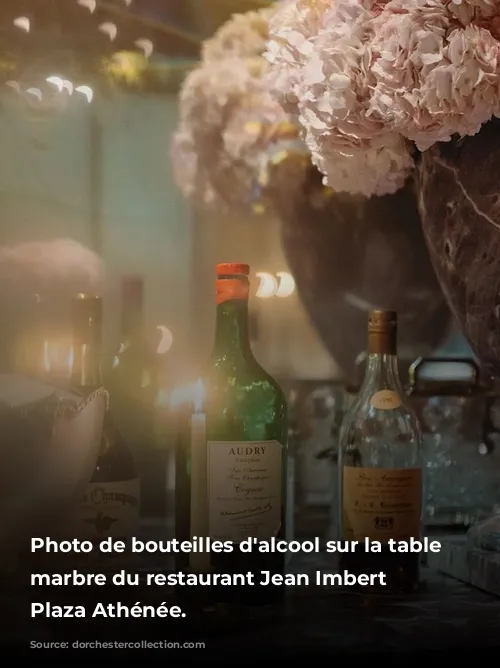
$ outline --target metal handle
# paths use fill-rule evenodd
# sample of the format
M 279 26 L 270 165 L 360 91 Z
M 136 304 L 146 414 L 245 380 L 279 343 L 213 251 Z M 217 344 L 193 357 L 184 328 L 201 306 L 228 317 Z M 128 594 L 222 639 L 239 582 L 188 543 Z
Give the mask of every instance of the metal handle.
M 438 383 L 449 382 L 450 384 L 458 382 L 469 386 L 476 389 L 480 383 L 480 370 L 475 361 L 469 358 L 447 357 L 429 357 L 427 358 L 421 357 L 412 364 L 409 369 L 409 384 L 411 389 L 418 390 L 419 385 L 423 383 L 422 376 L 423 368 L 438 364 L 445 365 L 455 364 L 468 367 L 470 371 L 470 379 L 429 379 L 425 382 L 432 383 Z

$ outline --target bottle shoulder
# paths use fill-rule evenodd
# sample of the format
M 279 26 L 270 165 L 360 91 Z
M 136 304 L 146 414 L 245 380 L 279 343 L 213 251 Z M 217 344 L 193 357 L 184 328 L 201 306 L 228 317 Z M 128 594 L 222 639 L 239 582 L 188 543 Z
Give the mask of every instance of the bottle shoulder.
M 378 419 L 382 420 L 391 418 L 398 419 L 405 416 L 414 421 L 418 421 L 416 413 L 410 404 L 406 396 L 401 396 L 396 405 L 386 407 L 382 407 L 373 401 L 371 396 L 366 396 L 358 395 L 352 402 L 345 414 L 345 419 L 349 418 L 353 420 L 361 420 L 368 417 L 372 419 Z
M 208 385 L 222 387 L 226 386 L 233 387 L 245 387 L 249 393 L 260 393 L 265 392 L 272 393 L 283 402 L 286 403 L 286 398 L 283 390 L 277 380 L 260 365 L 255 358 L 250 359 L 239 359 L 234 361 L 227 359 L 213 359 L 205 371 L 204 378 Z
M 279 382 L 268 372 L 256 361 L 254 361 L 259 370 L 259 376 L 266 385 L 273 391 L 277 398 L 283 405 L 287 406 L 287 401 L 285 393 Z
M 224 364 L 220 366 L 212 365 L 204 378 L 206 391 L 205 410 L 207 414 L 207 424 L 211 440 L 257 441 L 276 440 L 285 445 L 287 438 L 287 404 L 285 394 L 275 379 L 256 363 L 239 364 L 234 366 Z
M 361 402 L 352 406 L 345 416 L 341 426 L 339 437 L 339 463 L 342 469 L 352 467 L 387 469 L 422 469 L 422 435 L 418 421 L 412 409 L 404 404 L 389 410 L 377 409 L 368 402 Z
M 123 370 L 139 366 L 144 367 L 153 365 L 153 355 L 146 341 L 140 340 L 124 340 L 114 349 L 112 361 L 111 373 L 119 373 Z
M 342 422 L 340 435 L 341 439 L 349 432 L 356 432 L 360 434 L 379 433 L 391 433 L 410 434 L 416 439 L 421 440 L 421 428 L 416 413 L 406 400 L 406 396 L 402 398 L 401 402 L 398 406 L 387 409 L 377 407 L 372 404 L 370 398 L 358 397 L 347 411 Z
M 119 398 L 129 397 L 142 400 L 147 398 L 156 385 L 159 374 L 160 365 L 153 353 L 144 345 L 137 345 L 128 347 L 123 347 L 114 354 L 106 373 L 106 381 L 112 394 Z

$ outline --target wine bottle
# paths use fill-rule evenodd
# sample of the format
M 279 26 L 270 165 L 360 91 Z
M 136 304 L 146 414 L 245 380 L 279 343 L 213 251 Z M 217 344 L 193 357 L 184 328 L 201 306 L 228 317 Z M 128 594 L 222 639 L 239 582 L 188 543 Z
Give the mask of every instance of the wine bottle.
M 140 483 L 134 459 L 129 447 L 117 429 L 108 410 L 105 418 L 100 452 L 94 473 L 89 484 L 74 511 L 70 527 L 75 537 L 97 543 L 109 537 L 126 542 L 137 532 L 139 515 Z M 101 373 L 101 343 L 102 301 L 100 297 L 90 295 L 78 294 L 73 301 L 72 321 L 73 325 L 73 345 L 72 386 L 86 396 L 102 386 Z M 111 567 L 115 567 L 115 561 L 121 561 L 119 554 L 112 554 L 104 560 Z
M 217 573 L 234 574 L 252 573 L 255 584 L 216 588 L 213 593 L 219 601 L 235 600 L 255 604 L 271 603 L 283 598 L 284 586 L 259 586 L 262 570 L 283 576 L 285 565 L 284 554 L 260 552 L 254 545 L 252 551 L 240 551 L 240 543 L 249 537 L 265 542 L 272 538 L 284 539 L 286 513 L 287 409 L 285 396 L 278 384 L 257 362 L 250 347 L 248 325 L 249 267 L 244 264 L 218 264 L 216 270 L 216 322 L 215 341 L 209 367 L 202 382 L 204 403 L 194 400 L 195 413 L 191 417 L 189 466 L 182 469 L 190 475 L 190 537 L 207 537 L 217 541 L 232 541 L 233 552 L 190 555 L 190 568 L 195 571 L 207 569 Z
M 136 275 L 127 275 L 122 277 L 121 284 L 121 320 L 119 345 L 113 361 L 112 376 L 116 379 L 116 383 L 121 383 L 125 385 L 124 393 L 135 394 L 139 399 L 152 384 L 153 369 L 151 367 L 150 351 L 145 332 L 144 303 L 144 281 L 142 276 Z
M 142 276 L 134 275 L 125 275 L 121 281 L 121 321 L 120 342 L 114 357 L 108 385 L 111 396 L 112 413 L 116 424 L 127 435 L 127 439 L 136 459 L 142 483 L 141 506 L 141 515 L 149 517 L 163 517 L 165 513 L 167 451 L 165 443 L 159 443 L 155 436 L 155 401 L 161 374 L 161 356 L 156 354 L 149 342 L 145 329 L 144 298 L 144 281 Z
M 397 317 L 395 312 L 375 310 L 370 313 L 368 324 L 368 352 L 365 376 L 358 395 L 344 417 L 339 438 L 340 540 L 357 542 L 352 552 L 341 553 L 340 568 L 356 575 L 384 573 L 386 584 L 379 587 L 384 592 L 411 591 L 418 587 L 420 554 L 397 550 L 407 548 L 411 538 L 418 540 L 420 535 L 422 500 L 421 433 L 417 418 L 409 405 L 399 377 L 397 354 Z M 372 549 L 381 548 L 379 552 L 367 549 L 366 539 L 373 541 Z

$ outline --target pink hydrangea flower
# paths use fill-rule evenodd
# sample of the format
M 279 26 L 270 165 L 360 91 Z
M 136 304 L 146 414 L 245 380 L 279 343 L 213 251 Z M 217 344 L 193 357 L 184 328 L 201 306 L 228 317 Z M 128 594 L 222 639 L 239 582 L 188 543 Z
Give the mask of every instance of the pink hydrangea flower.
M 172 158 L 176 183 L 186 197 L 204 204 L 228 208 L 247 208 L 257 202 L 277 171 L 285 172 L 285 178 L 280 178 L 281 187 L 294 187 L 300 174 L 292 160 L 280 160 L 280 154 L 302 155 L 307 151 L 299 138 L 299 130 L 279 103 L 271 95 L 264 76 L 269 66 L 263 55 L 267 34 L 268 19 L 274 10 L 265 10 L 235 16 L 210 40 L 204 44 L 202 63 L 185 79 L 180 96 L 180 124 L 173 143 Z
M 268 33 L 268 23 L 274 12 L 274 8 L 266 8 L 258 11 L 252 11 L 242 14 L 234 14 L 232 18 L 221 26 L 214 36 L 203 43 L 202 48 L 202 60 L 206 63 L 229 58 L 239 58 L 260 57 L 265 49 Z
M 500 2 L 495 0 L 345 0 L 288 0 L 270 22 L 270 36 L 266 56 L 271 65 L 268 77 L 274 94 L 300 122 L 314 163 L 320 168 L 331 188 L 364 195 L 390 193 L 402 185 L 413 168 L 412 141 L 423 151 L 437 141 L 448 141 L 454 133 L 463 136 L 477 133 L 482 124 L 500 112 Z
M 419 150 L 425 150 L 437 141 L 448 141 L 453 134 L 470 135 L 477 133 L 483 124 L 495 114 L 499 104 L 499 89 L 500 44 L 487 29 L 473 24 L 463 26 L 449 9 L 449 5 L 429 0 L 392 0 L 374 23 L 374 34 L 371 46 L 373 57 L 371 72 L 375 79 L 371 100 L 371 108 L 376 115 L 383 119 L 388 128 L 415 142 Z
M 282 10 L 279 25 L 277 15 L 270 21 L 271 39 L 266 56 L 272 65 L 271 78 L 274 92 L 280 101 L 285 100 L 288 110 L 293 107 L 303 129 L 305 140 L 314 162 L 325 176 L 325 183 L 335 190 L 368 196 L 393 193 L 403 185 L 414 165 L 409 146 L 403 138 L 387 131 L 383 120 L 372 113 L 370 102 L 372 80 L 370 74 L 371 52 L 367 45 L 372 36 L 371 24 L 386 3 L 355 0 L 338 0 L 312 5 L 304 0 L 291 0 Z

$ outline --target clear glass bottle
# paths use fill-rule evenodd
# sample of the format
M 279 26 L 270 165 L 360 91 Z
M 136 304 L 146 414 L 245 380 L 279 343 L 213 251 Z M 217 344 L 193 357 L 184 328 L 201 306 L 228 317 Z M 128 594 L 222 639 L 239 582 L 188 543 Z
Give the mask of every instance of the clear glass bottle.
M 216 294 L 217 308 L 215 342 L 209 367 L 200 385 L 203 401 L 199 402 L 194 398 L 194 413 L 191 417 L 190 444 L 184 451 L 189 459 L 187 464 L 178 460 L 179 471 L 189 474 L 183 487 L 190 490 L 190 536 L 208 536 L 214 540 L 231 541 L 236 544 L 247 538 L 264 540 L 285 538 L 287 473 L 287 407 L 285 395 L 275 380 L 263 370 L 254 357 L 250 345 L 248 326 L 249 266 L 242 264 L 218 264 L 217 268 Z M 280 600 L 284 594 L 283 586 L 259 586 L 262 571 L 284 574 L 285 558 L 282 553 L 242 552 L 236 547 L 232 553 L 212 553 L 206 557 L 191 555 L 190 570 L 208 570 L 229 574 L 254 573 L 255 586 L 216 587 L 211 593 L 220 601 L 231 599 L 252 604 L 264 604 Z
M 343 420 L 339 438 L 340 540 L 358 542 L 354 551 L 341 553 L 340 568 L 356 575 L 383 572 L 386 576 L 385 592 L 412 591 L 418 586 L 420 553 L 392 551 L 401 540 L 408 545 L 411 538 L 420 540 L 422 501 L 421 432 L 416 416 L 410 407 L 399 377 L 397 354 L 397 316 L 395 312 L 375 310 L 370 313 L 368 325 L 368 352 L 365 376 L 359 392 Z M 366 550 L 366 538 L 381 545 L 381 552 Z
M 67 528 L 73 532 L 74 537 L 99 542 L 109 537 L 127 542 L 132 536 L 137 535 L 139 514 L 140 482 L 133 454 L 112 420 L 109 410 L 105 416 L 101 449 L 94 473 L 80 501 L 75 508 L 72 519 L 73 526 Z M 73 333 L 73 352 L 71 386 L 85 395 L 102 386 L 101 371 L 102 298 L 92 295 L 78 294 L 73 301 L 72 315 Z M 115 559 L 109 558 L 110 566 L 114 566 Z

